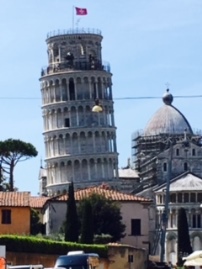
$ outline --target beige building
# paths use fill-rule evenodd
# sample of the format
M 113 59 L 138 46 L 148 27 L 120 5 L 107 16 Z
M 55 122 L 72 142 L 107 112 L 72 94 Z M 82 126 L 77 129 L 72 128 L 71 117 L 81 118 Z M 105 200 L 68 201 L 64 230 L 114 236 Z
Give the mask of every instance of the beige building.
M 131 245 L 139 248 L 143 248 L 148 250 L 149 246 L 149 208 L 152 201 L 143 197 L 136 196 L 123 193 L 113 190 L 109 189 L 106 185 L 100 185 L 102 186 L 88 188 L 81 190 L 75 191 L 75 200 L 78 201 L 84 198 L 89 196 L 93 193 L 99 194 L 119 203 L 121 210 L 122 221 L 126 226 L 125 237 L 120 240 L 120 243 Z M 44 215 L 44 219 L 43 221 L 46 227 L 46 235 L 58 233 L 63 224 L 65 220 L 65 216 L 67 208 L 67 195 L 59 195 L 61 196 L 49 198 L 45 203 L 43 209 Z

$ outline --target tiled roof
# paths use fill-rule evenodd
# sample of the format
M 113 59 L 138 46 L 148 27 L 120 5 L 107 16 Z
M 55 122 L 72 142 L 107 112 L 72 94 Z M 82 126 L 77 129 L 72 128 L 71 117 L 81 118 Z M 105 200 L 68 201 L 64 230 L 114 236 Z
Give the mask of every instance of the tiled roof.
M 127 194 L 123 193 L 113 190 L 107 188 L 107 186 L 104 186 L 103 185 L 96 187 L 92 187 L 76 191 L 75 192 L 75 200 L 77 200 L 78 201 L 83 199 L 84 198 L 88 197 L 92 194 L 97 194 L 102 195 L 105 197 L 114 201 L 126 201 L 145 202 L 151 202 L 151 200 L 143 197 L 132 195 Z M 60 195 L 62 196 L 58 196 L 56 200 L 63 201 L 67 200 L 67 195 Z
M 51 198 L 49 197 L 32 197 L 34 196 L 30 197 L 30 207 L 33 208 L 42 208 L 47 200 Z
M 183 176 L 174 182 L 173 181 L 170 185 L 170 191 L 189 191 L 195 191 L 202 190 L 202 179 L 190 173 L 188 174 Z
M 30 206 L 30 192 L 0 192 L 0 208 L 1 206 L 14 207 L 26 207 Z
M 170 192 L 174 192 L 179 191 L 179 192 L 186 191 L 201 191 L 202 189 L 202 178 L 199 177 L 195 175 L 190 172 L 186 172 L 178 176 L 170 181 L 170 185 L 169 188 Z M 165 183 L 160 186 L 159 185 L 156 189 L 155 188 L 156 192 L 161 192 L 165 190 L 166 183 Z

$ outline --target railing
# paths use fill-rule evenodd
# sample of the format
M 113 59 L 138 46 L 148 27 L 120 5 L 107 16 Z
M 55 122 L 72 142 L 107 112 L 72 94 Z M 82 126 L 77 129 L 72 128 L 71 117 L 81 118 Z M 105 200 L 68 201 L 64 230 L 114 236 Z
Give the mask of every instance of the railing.
M 56 30 L 48 33 L 47 35 L 47 39 L 52 37 L 64 35 L 79 34 L 92 34 L 101 35 L 101 31 L 99 29 L 83 28 L 70 28 L 72 29 L 60 30 Z
M 63 71 L 67 71 L 82 70 L 98 70 L 103 71 L 110 72 L 110 67 L 109 63 L 103 64 L 102 64 L 98 62 L 93 64 L 89 62 L 75 62 L 74 64 L 64 63 L 60 63 L 52 64 L 46 67 L 43 67 L 41 71 L 41 76 L 44 76 L 50 74 L 57 73 Z

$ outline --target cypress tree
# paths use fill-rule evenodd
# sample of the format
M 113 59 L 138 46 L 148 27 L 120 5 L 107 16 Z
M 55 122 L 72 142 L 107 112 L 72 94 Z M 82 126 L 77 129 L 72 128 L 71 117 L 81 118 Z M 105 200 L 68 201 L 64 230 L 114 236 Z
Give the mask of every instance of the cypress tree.
M 76 242 L 78 242 L 78 233 L 79 235 L 78 228 L 78 218 L 76 204 L 74 194 L 74 187 L 73 183 L 70 183 L 68 192 L 67 207 L 66 219 L 65 226 L 65 241 Z
M 188 224 L 186 214 L 186 212 L 184 208 L 180 208 L 178 211 L 178 263 L 179 265 L 183 264 L 182 257 L 192 253 L 192 249 L 190 241 Z
M 93 242 L 94 233 L 93 230 L 93 220 L 92 207 L 90 201 L 86 200 L 83 205 L 82 215 L 81 226 L 81 243 L 90 244 L 94 243 Z
M 103 235 L 101 234 L 110 235 L 111 237 L 111 241 L 114 242 L 121 241 L 119 240 L 125 236 L 125 226 L 122 222 L 122 218 L 119 204 L 101 195 L 94 193 L 92 193 L 89 197 L 82 199 L 79 203 L 78 207 L 78 211 L 80 219 L 82 218 L 83 213 L 83 204 L 87 201 L 89 201 L 91 205 L 92 209 L 93 221 L 93 227 L 94 235 Z

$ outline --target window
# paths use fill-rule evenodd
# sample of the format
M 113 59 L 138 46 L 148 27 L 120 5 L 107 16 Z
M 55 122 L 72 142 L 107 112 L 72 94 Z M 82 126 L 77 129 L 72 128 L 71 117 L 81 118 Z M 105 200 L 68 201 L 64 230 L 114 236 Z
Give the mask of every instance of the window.
M 64 127 L 70 127 L 70 122 L 69 118 L 65 118 L 64 126 L 65 125 Z
M 184 171 L 187 171 L 188 170 L 188 166 L 186 162 L 184 164 Z
M 179 149 L 177 147 L 176 152 L 176 156 L 179 156 Z
M 176 201 L 176 194 L 171 194 L 170 197 L 170 201 L 171 203 L 175 203 Z
M 187 202 L 188 204 L 189 200 L 189 193 L 184 193 L 184 202 Z
M 131 219 L 131 235 L 132 235 L 136 236 L 141 235 L 141 220 L 139 219 Z
M 202 193 L 198 193 L 197 196 L 197 202 L 200 202 L 201 204 L 202 200 Z
M 166 172 L 167 170 L 167 163 L 163 163 L 163 171 Z
M 192 149 L 192 156 L 195 156 L 196 154 L 196 153 L 195 149 Z
M 163 196 L 159 195 L 159 203 L 162 204 L 162 197 Z
M 11 224 L 11 210 L 2 210 L 2 219 L 1 223 L 4 224 Z
M 201 228 L 201 215 L 199 214 L 193 214 L 192 217 L 192 228 Z
M 178 193 L 178 197 L 177 201 L 180 203 L 182 203 L 182 193 Z
M 190 202 L 191 202 L 195 203 L 196 201 L 196 194 L 195 193 L 191 193 L 191 197 Z
M 133 255 L 130 255 L 129 253 L 128 257 L 128 261 L 129 263 L 133 263 Z

